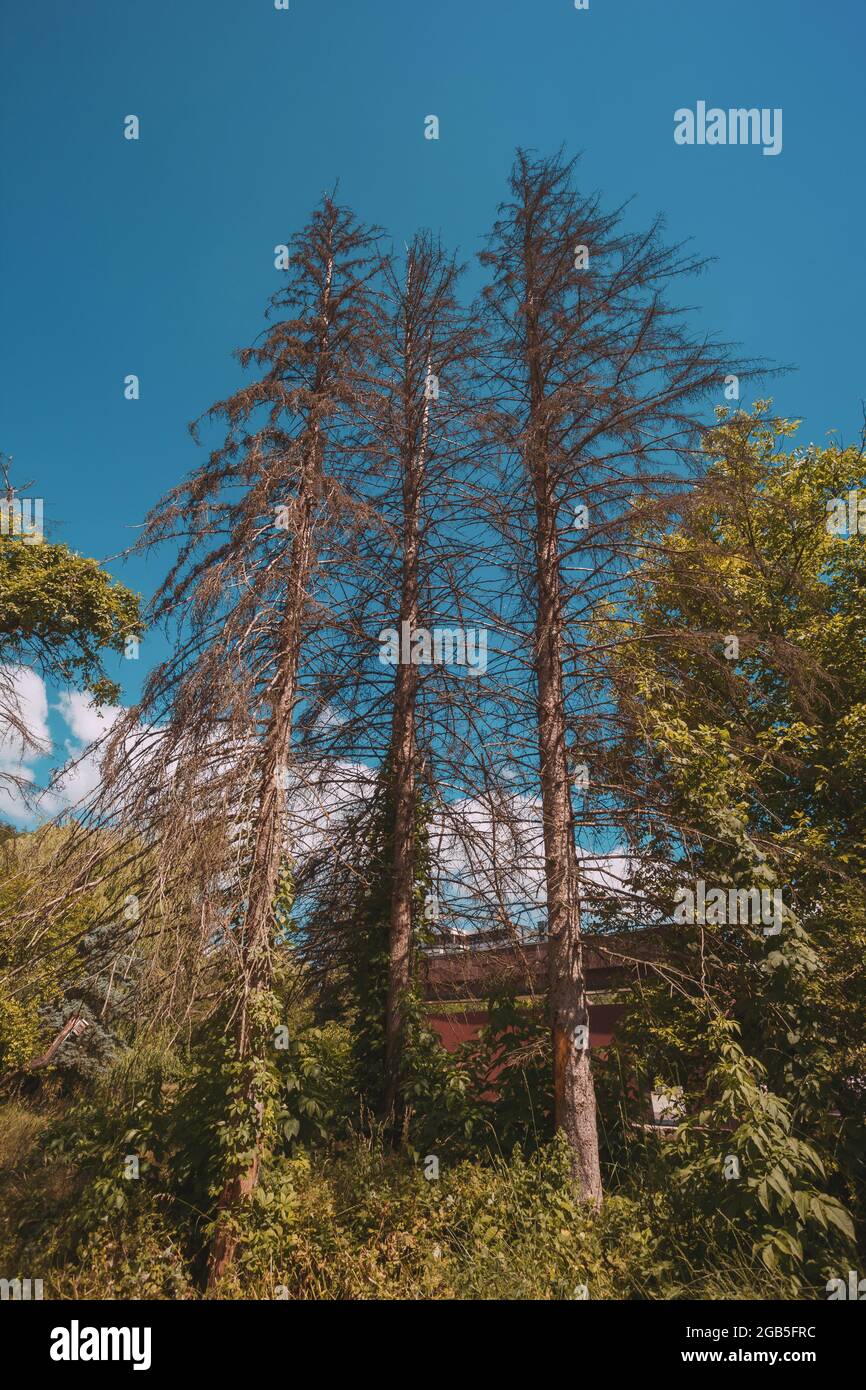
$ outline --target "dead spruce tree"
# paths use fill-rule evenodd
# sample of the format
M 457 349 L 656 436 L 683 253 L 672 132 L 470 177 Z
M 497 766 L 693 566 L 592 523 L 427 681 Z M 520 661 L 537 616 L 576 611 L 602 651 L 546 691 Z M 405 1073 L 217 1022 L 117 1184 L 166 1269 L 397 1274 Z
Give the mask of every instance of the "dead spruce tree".
M 460 269 L 429 234 L 421 232 L 407 249 L 405 260 L 389 257 L 377 314 L 371 377 L 354 405 L 363 429 L 368 498 L 378 525 L 360 532 L 351 578 L 359 626 L 368 632 L 369 663 L 361 684 L 334 693 L 341 710 L 338 745 L 343 765 L 376 769 L 368 796 L 346 822 L 334 821 L 327 843 L 297 882 L 306 909 L 303 951 L 325 1008 L 344 1007 L 349 972 L 356 1045 L 370 1054 L 357 1059 L 363 1111 L 385 1118 L 395 1139 L 405 1134 L 411 1120 L 418 941 L 432 930 L 430 892 L 438 863 L 430 848 L 430 833 L 455 799 L 455 762 L 465 762 L 469 716 L 478 704 L 478 651 L 465 626 L 472 587 L 469 576 L 478 559 L 477 509 L 471 505 L 476 446 L 477 333 L 456 298 Z
M 415 851 L 419 805 L 419 701 L 424 639 L 434 624 L 437 610 L 448 607 L 449 574 L 441 540 L 445 513 L 453 512 L 447 489 L 456 483 L 466 445 L 468 386 L 476 337 L 456 299 L 458 266 L 427 233 L 417 235 L 408 249 L 403 273 L 391 260 L 388 267 L 387 294 L 379 337 L 378 386 L 370 418 L 372 447 L 385 483 L 379 507 L 394 536 L 392 560 L 398 570 L 393 629 L 395 654 L 388 764 L 394 818 L 386 1027 L 385 1110 L 397 1121 L 405 1059 L 406 1010 L 412 979 L 413 917 L 417 915 Z M 428 722 L 425 745 L 432 741 Z
M 503 205 L 481 258 L 490 278 L 485 289 L 489 404 L 488 443 L 498 456 L 498 485 L 488 504 L 489 517 L 512 558 L 512 636 L 526 653 L 524 716 L 535 728 L 534 772 L 541 807 L 556 1124 L 573 1153 L 573 1170 L 584 1200 L 598 1206 L 602 1198 L 581 929 L 590 877 L 577 849 L 573 778 L 576 748 L 568 739 L 588 735 L 587 683 L 580 656 L 589 610 L 600 603 L 623 570 L 624 515 L 635 498 L 648 499 L 676 483 L 695 446 L 695 411 L 710 391 L 722 393 L 727 349 L 690 336 L 686 321 L 665 298 L 671 283 L 698 270 L 699 261 L 660 241 L 658 224 L 642 235 L 624 231 L 622 211 L 603 212 L 597 197 L 583 198 L 574 187 L 574 164 L 559 157 L 536 159 L 519 150 L 510 180 L 511 200 Z M 589 565 L 574 563 L 585 553 Z
M 318 788 L 328 758 L 320 714 L 351 640 L 354 618 L 335 576 L 367 514 L 356 487 L 360 470 L 350 436 L 354 396 L 364 365 L 380 257 L 376 233 L 358 224 L 352 214 L 325 197 L 306 228 L 290 242 L 286 283 L 271 299 L 269 324 L 258 343 L 237 355 L 255 378 L 202 417 L 207 427 L 225 426 L 225 435 L 203 466 L 153 510 L 142 544 L 180 540 L 179 554 L 155 601 L 153 618 L 175 624 L 177 649 L 151 676 L 140 704 L 114 733 L 106 755 L 103 818 L 109 805 L 157 854 L 163 891 L 173 890 L 199 920 L 197 947 L 232 963 L 219 984 L 231 1029 L 235 1082 L 225 1129 L 232 1149 L 219 1202 L 209 1278 L 214 1285 L 232 1264 L 239 1237 L 238 1217 L 256 1186 L 263 1154 L 268 1100 L 266 1073 L 273 1037 L 274 940 L 289 894 L 295 845 L 321 817 Z

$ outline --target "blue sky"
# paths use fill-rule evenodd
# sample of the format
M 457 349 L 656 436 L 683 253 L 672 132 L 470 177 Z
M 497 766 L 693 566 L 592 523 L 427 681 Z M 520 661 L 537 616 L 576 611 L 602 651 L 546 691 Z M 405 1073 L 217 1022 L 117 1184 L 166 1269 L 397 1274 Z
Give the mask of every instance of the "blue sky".
M 805 416 L 804 435 L 819 442 L 834 427 L 850 440 L 859 430 L 866 292 L 862 262 L 864 217 L 862 58 L 866 43 L 866 7 L 861 0 L 727 0 L 594 0 L 580 13 L 571 0 L 290 0 L 289 11 L 276 11 L 271 0 L 45 0 L 8 8 L 3 20 L 2 143 L 5 194 L 0 211 L 3 292 L 0 449 L 15 456 L 14 474 L 44 500 L 50 536 L 103 559 L 128 546 L 147 508 L 197 461 L 186 423 L 239 381 L 231 351 L 255 338 L 276 279 L 272 249 L 304 221 L 321 192 L 340 180 L 340 197 L 400 242 L 427 225 L 472 261 L 500 199 L 515 146 L 583 153 L 582 182 L 616 205 L 633 195 L 635 224 L 663 211 L 671 238 L 693 237 L 695 250 L 719 259 L 691 290 L 708 330 L 800 370 L 774 387 L 779 410 Z M 712 105 L 783 108 L 783 152 L 768 158 L 756 147 L 681 147 L 672 140 L 676 108 Z M 158 565 L 137 560 L 115 572 L 148 595 L 157 580 Z M 134 699 L 148 652 L 140 663 L 117 662 L 126 700 Z M 141 377 L 141 400 L 125 401 L 122 382 L 129 372 Z M 123 119 L 132 112 L 141 118 L 140 141 L 123 139 Z M 423 138 L 428 114 L 440 119 L 439 141 Z M 58 738 L 65 729 L 54 709 L 49 720 Z

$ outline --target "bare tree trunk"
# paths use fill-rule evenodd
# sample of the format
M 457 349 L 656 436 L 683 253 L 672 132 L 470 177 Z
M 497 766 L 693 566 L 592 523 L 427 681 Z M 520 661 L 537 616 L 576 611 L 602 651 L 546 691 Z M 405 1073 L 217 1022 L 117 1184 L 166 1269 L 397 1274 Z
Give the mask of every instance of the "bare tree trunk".
M 561 636 L 555 514 L 550 498 L 544 498 L 543 476 L 538 491 L 537 560 L 538 603 L 536 621 L 538 736 L 548 919 L 548 986 L 552 1044 L 556 1128 L 564 1132 L 573 1155 L 572 1169 L 584 1200 L 600 1207 L 602 1192 L 597 1133 L 596 1106 L 589 1047 L 589 1015 L 580 932 L 580 889 L 572 826 L 573 820 L 566 740 L 561 658 Z
M 272 714 L 266 738 L 257 813 L 257 829 L 252 853 L 249 902 L 245 917 L 242 950 L 242 991 L 236 1022 L 236 1058 L 248 1067 L 241 1093 L 257 1119 L 253 1152 L 246 1170 L 228 1180 L 219 1199 L 219 1212 L 231 1214 L 242 1208 L 254 1190 L 258 1180 L 263 1142 L 263 1101 L 256 1096 L 256 1057 L 259 1049 L 256 1034 L 257 1005 L 272 983 L 271 937 L 284 843 L 287 762 L 292 733 L 292 721 L 297 685 L 301 622 L 311 555 L 311 507 L 309 495 L 302 502 L 305 515 L 293 544 L 288 602 L 283 628 L 283 653 L 272 702 Z M 217 1230 L 211 1253 L 209 1287 L 217 1283 L 234 1260 L 239 1237 L 224 1223 Z
M 321 467 L 318 422 L 314 417 L 309 423 L 309 440 L 296 499 L 285 614 L 282 624 L 280 651 L 270 701 L 270 717 L 264 743 L 262 773 L 255 815 L 255 832 L 249 877 L 249 892 L 241 951 L 242 985 L 236 1023 L 236 1058 L 247 1067 L 241 1094 L 254 1117 L 255 1133 L 248 1168 L 226 1181 L 217 1206 L 220 1214 L 232 1215 L 243 1208 L 257 1185 L 264 1143 L 263 1101 L 256 1093 L 256 1062 L 261 1049 L 257 1031 L 258 1005 L 272 984 L 271 940 L 281 864 L 285 851 L 286 778 L 298 680 L 304 610 L 313 560 L 313 512 L 316 480 Z M 239 1238 L 231 1223 L 218 1222 L 209 1264 L 208 1287 L 214 1287 L 234 1261 Z M 329 265 L 323 296 L 323 325 L 319 353 L 324 351 L 328 329 L 328 302 L 333 264 Z
M 399 1094 L 405 1047 L 406 1002 L 411 986 L 412 954 L 412 917 L 415 869 L 416 765 L 416 701 L 418 682 L 417 666 L 400 660 L 396 669 L 391 747 L 394 811 L 393 879 L 389 934 L 389 970 L 386 1023 L 385 1112 L 398 1122 Z M 403 406 L 407 446 L 404 450 L 403 485 L 403 546 L 400 612 L 400 651 L 404 632 L 413 633 L 418 617 L 420 504 L 429 426 L 430 401 L 424 401 L 419 445 L 416 450 L 414 424 L 417 408 L 411 371 L 412 353 L 411 333 L 406 331 Z M 407 299 L 411 288 L 411 262 L 407 286 Z
M 46 1052 L 31 1060 L 23 1067 L 0 1077 L 0 1091 L 15 1083 L 19 1083 L 31 1074 L 49 1066 L 54 1060 L 69 1037 L 79 1037 L 90 1026 L 88 1022 L 77 1014 L 73 1014 L 55 1037 Z
M 416 752 L 415 699 L 418 672 L 414 666 L 400 664 L 396 670 L 392 749 L 392 767 L 394 811 L 393 881 L 389 929 L 389 966 L 386 1025 L 385 1103 L 386 1113 L 397 1119 L 405 1037 L 405 1005 L 411 987 L 412 917 L 415 861 L 414 847 L 416 785 Z M 401 620 L 414 623 L 414 617 Z M 405 586 L 411 590 L 411 581 Z
M 286 759 L 292 733 L 292 719 L 297 681 L 298 644 L 300 615 L 296 600 L 307 561 L 301 552 L 292 567 L 295 577 L 285 624 L 285 657 L 267 737 L 258 807 L 258 823 L 252 858 L 248 911 L 245 916 L 242 949 L 242 991 L 236 1022 L 236 1058 L 248 1067 L 242 1086 L 242 1096 L 256 1116 L 256 1133 L 252 1154 L 246 1170 L 227 1180 L 218 1203 L 221 1213 L 235 1213 L 246 1203 L 258 1181 L 263 1141 L 263 1102 L 257 1097 L 255 1081 L 257 1045 L 256 1030 L 257 1005 L 271 984 L 271 931 L 283 849 Z M 235 1259 L 238 1235 L 226 1224 L 218 1226 L 211 1253 L 209 1287 L 217 1283 Z M 308 537 L 298 544 L 298 551 L 308 551 Z
M 537 723 L 548 923 L 548 993 L 551 1029 L 556 1128 L 564 1133 L 572 1153 L 572 1172 L 579 1184 L 582 1199 L 598 1207 L 602 1200 L 595 1095 L 589 1048 L 589 1014 L 581 947 L 579 877 L 574 843 L 573 817 L 566 737 L 566 718 L 562 670 L 562 619 L 556 494 L 548 459 L 549 441 L 544 422 L 544 390 L 540 365 L 540 333 L 533 295 L 535 272 L 528 242 L 525 253 L 526 288 L 526 347 L 529 372 L 530 411 L 526 460 L 533 483 L 536 519 L 535 548 L 537 597 L 535 630 L 537 695 Z
M 606 212 L 597 196 L 583 197 L 574 185 L 575 161 L 533 158 L 519 149 L 510 180 L 511 201 L 502 205 L 481 260 L 492 271 L 483 298 L 491 382 L 489 440 L 505 451 L 499 464 L 506 484 L 502 538 L 521 537 L 531 505 L 535 536 L 518 561 L 520 596 L 533 588 L 533 656 L 549 930 L 549 980 L 557 1127 L 567 1135 L 584 1198 L 597 1204 L 602 1198 L 588 1036 L 588 1011 L 581 955 L 581 894 L 566 738 L 570 713 L 602 672 L 603 658 L 592 680 L 582 671 L 573 691 L 565 686 L 565 661 L 580 655 L 592 609 L 615 596 L 623 568 L 632 563 L 628 522 L 635 496 L 652 499 L 679 485 L 678 470 L 689 470 L 699 431 L 697 409 L 730 369 L 728 348 L 691 335 L 685 315 L 666 298 L 671 283 L 700 269 L 702 263 L 661 242 L 658 223 L 637 235 L 623 230 L 621 210 Z M 579 506 L 591 535 L 565 537 Z M 590 566 L 571 563 L 584 546 Z

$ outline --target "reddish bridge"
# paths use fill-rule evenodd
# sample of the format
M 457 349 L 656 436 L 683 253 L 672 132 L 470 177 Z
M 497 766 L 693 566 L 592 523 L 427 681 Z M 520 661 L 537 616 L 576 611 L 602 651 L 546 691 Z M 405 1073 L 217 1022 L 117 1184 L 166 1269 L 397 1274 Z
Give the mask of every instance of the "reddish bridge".
M 447 1050 L 453 1051 L 477 1035 L 487 1020 L 486 1000 L 497 988 L 512 989 L 521 997 L 545 997 L 547 976 L 547 940 L 515 941 L 453 933 L 444 946 L 426 952 L 421 967 L 421 981 L 429 1020 Z M 583 954 L 590 1008 L 590 1044 L 593 1049 L 608 1046 L 624 1006 L 615 999 L 632 974 L 658 955 L 658 933 L 650 929 L 627 936 L 607 936 L 584 940 Z

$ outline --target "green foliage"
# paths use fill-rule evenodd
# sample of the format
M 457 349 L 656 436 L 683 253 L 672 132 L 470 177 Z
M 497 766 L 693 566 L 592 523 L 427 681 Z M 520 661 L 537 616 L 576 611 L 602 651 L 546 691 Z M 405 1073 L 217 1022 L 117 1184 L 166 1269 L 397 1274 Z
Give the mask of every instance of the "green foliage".
M 804 1278 L 819 1279 L 854 1254 L 854 1230 L 851 1217 L 839 1201 L 826 1191 L 827 1167 L 814 1146 L 795 1134 L 791 1105 L 767 1089 L 765 1069 L 745 1054 L 736 1037 L 737 1027 L 731 1020 L 717 1018 L 708 1024 L 708 1049 L 717 1059 L 705 1077 L 704 1106 L 684 1119 L 671 1152 L 678 1161 L 674 1176 L 674 1192 L 692 1226 L 699 1212 L 706 1250 L 726 1248 L 735 1232 L 738 1243 L 746 1234 L 754 1257 L 789 1277 L 795 1294 Z
M 723 1220 L 736 1203 L 762 1257 L 788 1269 L 821 1259 L 823 1231 L 851 1235 L 847 1207 L 862 1217 L 864 1185 L 864 1045 L 866 921 L 866 838 L 858 730 L 866 707 L 866 638 L 861 619 L 866 566 L 863 538 L 834 536 L 827 528 L 828 503 L 862 480 L 864 462 L 856 449 L 780 450 L 796 426 L 769 418 L 760 404 L 752 414 L 719 412 L 719 426 L 706 437 L 713 466 L 675 533 L 646 535 L 645 562 L 618 659 L 617 685 L 624 727 L 625 774 L 659 809 L 635 838 L 636 886 L 664 925 L 662 969 L 635 983 L 631 1013 L 618 1035 L 643 1085 L 682 1085 L 686 1110 L 705 1116 L 711 1106 L 716 1141 L 729 1131 L 749 1159 L 751 1176 L 727 1188 L 724 1202 L 690 1187 L 695 1212 Z M 675 887 L 700 880 L 720 888 L 781 890 L 785 906 L 778 934 L 744 922 L 679 922 L 672 918 Z M 718 1173 L 719 1151 L 708 1148 L 695 1168 L 694 1150 L 684 1174 Z M 739 656 L 725 656 L 726 634 L 738 637 Z M 696 1143 L 695 1120 L 685 1130 Z
M 107 575 L 96 560 L 78 555 L 61 544 L 25 544 L 15 539 L 0 540 L 0 649 L 4 663 L 36 661 L 45 674 L 60 682 L 85 688 L 100 702 L 115 703 L 120 693 L 118 685 L 106 678 L 102 665 L 102 654 L 107 651 L 123 652 L 126 637 L 141 635 L 143 628 L 137 596 Z
M 121 1040 L 120 1026 L 130 1002 L 135 970 L 125 956 L 136 925 L 127 919 L 127 892 L 132 885 L 129 869 L 112 864 L 109 852 L 101 885 L 69 899 L 61 911 L 46 915 L 44 920 L 21 919 L 22 909 L 32 905 L 47 882 L 57 893 L 58 857 L 69 837 L 69 830 L 47 825 L 35 832 L 19 834 L 0 843 L 0 1074 L 25 1066 L 50 1043 L 73 1012 L 78 1012 L 90 1025 L 82 1037 L 64 1046 L 51 1070 L 69 1077 L 95 1075 Z
M 76 956 L 75 937 L 84 927 L 86 919 L 80 906 L 73 907 L 59 920 L 52 921 L 40 934 L 39 950 L 34 952 L 31 931 L 19 929 L 17 918 L 20 908 L 27 902 L 56 847 L 58 832 L 43 830 L 30 835 L 18 835 L 0 844 L 0 1073 L 23 1066 L 39 1053 L 41 1042 L 51 1041 L 43 1022 L 43 1012 L 63 997 L 65 982 L 75 975 Z
M 866 543 L 827 530 L 827 503 L 863 480 L 859 450 L 779 448 L 795 428 L 758 410 L 725 415 L 707 438 L 712 467 L 676 530 L 645 533 L 644 564 L 627 614 L 598 614 L 597 629 L 617 651 L 612 670 L 624 734 L 609 758 L 616 786 L 640 788 L 630 821 L 638 902 L 663 925 L 660 958 L 635 975 L 615 1046 L 595 1062 L 607 1196 L 600 1217 L 576 1203 L 563 1144 L 553 1137 L 548 1028 L 542 1003 L 496 993 L 480 1036 L 451 1056 L 438 1044 L 417 985 L 408 999 L 399 1151 L 382 1112 L 394 810 L 388 768 L 336 861 L 324 867 L 317 911 L 298 926 L 291 866 L 280 872 L 271 983 L 249 996 L 250 1048 L 238 1057 L 232 1014 L 192 996 L 182 1035 L 147 1040 L 126 1012 L 132 980 L 110 978 L 127 882 L 120 868 L 38 928 L 38 952 L 23 912 L 65 831 L 0 837 L 0 1070 L 21 1066 L 48 1042 L 74 1006 L 92 1022 L 88 1044 L 64 1055 L 36 1107 L 8 1106 L 0 1152 L 0 1253 L 5 1268 L 40 1268 L 75 1296 L 196 1297 L 222 1190 L 259 1158 L 256 1190 L 227 1216 L 243 1240 L 225 1292 L 251 1297 L 576 1298 L 585 1285 L 591 1297 L 802 1297 L 857 1260 L 856 1235 L 863 1222 L 866 1043 L 866 820 L 861 789 L 866 766 Z M 9 651 L 38 650 L 54 672 L 105 695 L 98 657 L 136 629 L 133 597 L 110 585 L 93 562 L 20 545 L 0 548 L 0 636 Z M 674 889 L 698 879 L 725 888 L 782 890 L 785 906 L 780 932 L 769 935 L 756 923 L 675 920 Z M 417 798 L 413 922 L 416 951 L 429 942 L 429 806 Z M 682 1119 L 662 1136 L 646 1124 L 645 1092 L 681 1087 Z M 723 654 L 726 634 L 739 636 L 739 657 Z M 612 904 L 600 912 L 605 925 L 624 926 Z M 222 999 L 217 953 L 212 998 Z M 439 1179 L 424 1176 L 435 1157 Z
M 481 1164 L 474 1158 L 442 1160 L 438 1180 L 425 1179 L 423 1162 L 412 1164 L 373 1138 L 346 1138 L 331 1152 L 298 1146 L 267 1165 L 254 1201 L 244 1215 L 244 1254 L 219 1293 L 241 1298 L 430 1299 L 575 1299 L 791 1297 L 793 1283 L 735 1246 L 715 1247 L 704 1237 L 700 1252 L 669 1193 L 637 1190 L 611 1195 L 600 1218 L 575 1200 L 565 1145 L 556 1140 L 524 1158 L 519 1151 Z M 5 1215 L 0 1221 L 0 1261 L 5 1269 L 39 1267 L 49 1290 L 77 1297 L 198 1297 L 203 1275 L 201 1236 L 207 1220 L 158 1183 L 159 1133 L 140 1118 L 132 1133 L 120 1129 L 116 1143 L 100 1155 L 97 1139 L 92 1140 L 88 1182 L 69 1151 L 58 1155 L 31 1126 L 17 1132 L 13 1174 L 0 1151 L 0 1187 Z M 151 1154 L 139 1180 L 103 1182 L 109 1167 L 115 1172 L 125 1143 Z M 98 1117 L 69 1115 L 68 1143 Z M 3 1115 L 0 1131 L 15 1135 L 17 1127 Z M 163 1090 L 174 1086 L 162 1057 Z

